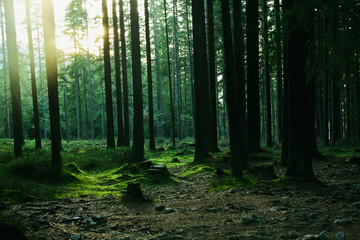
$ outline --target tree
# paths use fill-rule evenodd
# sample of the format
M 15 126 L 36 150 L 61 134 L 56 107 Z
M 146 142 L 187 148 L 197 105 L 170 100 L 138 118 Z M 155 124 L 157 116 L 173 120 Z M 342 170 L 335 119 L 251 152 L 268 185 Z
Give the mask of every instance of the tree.
M 300 13 L 307 13 L 306 19 L 312 19 L 313 15 L 313 9 L 303 0 L 299 1 L 291 0 L 285 0 L 285 6 L 284 11 L 287 17 L 286 22 L 289 32 L 289 36 L 286 42 L 288 51 L 289 83 L 289 108 L 288 131 L 289 136 L 288 163 L 286 174 L 287 176 L 298 177 L 307 180 L 314 180 L 315 176 L 312 167 L 313 148 L 312 143 L 314 135 L 313 131 L 314 121 L 314 111 L 315 91 L 314 80 L 308 74 L 307 64 L 309 49 L 309 42 L 311 39 L 311 26 L 305 26 L 298 14 L 299 11 L 294 11 L 296 6 L 302 8 Z
M 123 4 L 123 0 L 119 0 L 119 8 L 120 30 L 121 46 L 122 64 L 123 86 L 123 93 L 124 115 L 124 142 L 125 146 L 130 146 L 129 121 L 129 114 L 128 93 L 128 87 L 127 66 L 126 47 L 125 36 L 125 32 L 124 15 Z
M 171 70 L 170 60 L 169 41 L 168 27 L 167 20 L 167 13 L 166 0 L 164 0 L 164 9 L 165 17 L 166 35 L 167 51 L 168 69 L 169 87 L 170 100 L 171 114 L 171 133 L 172 143 L 174 147 L 175 145 L 175 119 L 174 112 L 173 93 L 172 87 Z
M 204 1 L 193 1 L 192 4 L 193 28 L 193 38 L 194 60 L 194 79 L 195 101 L 195 153 L 194 162 L 205 161 L 208 156 L 208 149 L 206 143 L 206 130 L 204 122 L 208 121 L 207 116 L 207 107 L 209 102 L 208 93 L 209 93 L 208 86 L 208 68 L 206 63 L 207 61 L 206 40 L 205 23 L 204 5 Z
M 259 91 L 259 45 L 258 8 L 258 1 L 250 0 L 246 0 L 246 32 L 247 40 L 246 44 L 247 60 L 247 103 L 248 101 L 247 110 L 247 130 L 249 134 L 247 135 L 248 152 L 256 152 L 260 151 L 260 114 Z
M 102 4 L 103 18 L 102 18 L 104 30 L 103 44 L 104 48 L 104 63 L 105 85 L 106 106 L 107 126 L 107 148 L 115 148 L 114 128 L 113 115 L 112 94 L 111 73 L 110 50 L 109 35 L 108 12 L 107 4 L 106 0 L 102 0 Z
M 5 15 L 6 27 L 7 45 L 9 66 L 10 86 L 11 93 L 12 111 L 13 124 L 14 140 L 14 156 L 21 156 L 22 154 L 23 131 L 22 120 L 22 113 L 21 102 L 20 87 L 19 70 L 18 57 L 18 53 L 16 35 L 15 22 L 14 7 L 13 0 L 5 1 Z
M 280 15 L 281 15 L 280 11 L 280 7 L 279 0 L 275 0 L 274 2 L 275 20 L 275 46 L 276 50 L 275 54 L 276 60 L 276 143 L 278 144 L 283 141 L 282 140 L 282 134 L 281 130 L 283 123 L 281 119 L 282 119 L 282 110 L 283 112 L 281 101 L 282 97 L 282 90 L 283 86 L 282 81 L 282 73 L 283 75 L 282 66 L 282 55 L 281 34 L 282 34 L 281 29 Z
M 6 67 L 7 69 L 6 49 L 4 29 L 4 25 L 3 14 L 4 14 L 3 9 L 3 2 L 0 2 L 0 22 L 1 26 L 2 44 L 2 53 L 3 67 L 4 87 L 5 110 L 6 114 L 6 127 L 7 137 L 10 138 L 11 138 L 10 115 L 9 112 L 8 96 L 7 83 L 8 83 L 7 74 Z
M 132 59 L 133 88 L 134 104 L 134 113 L 133 140 L 133 153 L 136 157 L 136 160 L 140 161 L 144 159 L 144 137 L 143 114 L 142 87 L 141 68 L 140 42 L 139 31 L 139 26 L 138 5 L 137 0 L 131 0 L 130 3 L 131 32 Z
M 116 2 L 117 1 L 113 0 L 112 3 L 113 24 L 114 36 L 114 44 L 115 66 L 116 88 L 117 111 L 118 136 L 118 139 L 117 146 L 124 146 L 124 133 L 123 124 L 122 103 L 121 83 L 120 62 L 120 56 L 119 45 L 118 26 L 116 8 Z
M 61 170 L 61 141 L 60 124 L 59 103 L 58 92 L 57 69 L 57 61 L 56 44 L 55 29 L 54 10 L 52 0 L 42 0 L 43 27 L 44 31 L 44 37 L 45 53 L 47 74 L 48 90 L 49 100 L 50 122 L 51 133 L 52 153 L 52 166 L 56 169 Z
M 230 13 L 229 0 L 221 0 L 222 16 L 223 33 L 224 43 L 224 49 L 225 77 L 224 75 L 226 86 L 226 99 L 228 116 L 229 122 L 230 144 L 231 158 L 232 164 L 232 176 L 241 178 L 243 174 L 243 170 L 247 165 L 246 150 L 246 146 L 243 141 L 242 136 L 246 136 L 246 131 L 244 134 L 242 127 L 241 123 L 245 120 L 239 118 L 245 116 L 241 114 L 239 98 L 236 83 L 235 76 L 234 61 L 231 25 Z
M 27 25 L 28 36 L 29 54 L 30 61 L 31 79 L 32 90 L 33 108 L 34 117 L 35 133 L 35 147 L 37 148 L 41 148 L 40 126 L 39 114 L 38 105 L 37 93 L 36 80 L 35 70 L 34 53 L 33 49 L 32 30 L 30 12 L 29 0 L 25 0 L 26 11 Z
M 209 113 L 210 117 L 209 118 L 209 129 L 207 139 L 209 150 L 211 152 L 219 152 L 217 140 L 217 104 L 216 83 L 217 79 L 216 78 L 215 54 L 214 25 L 213 7 L 214 3 L 213 0 L 207 0 L 207 23 L 208 29 L 207 27 L 208 53 L 209 77 L 209 106 L 210 104 Z
M 150 34 L 149 19 L 148 0 L 144 1 L 145 14 L 146 36 L 146 44 L 147 60 L 147 64 L 148 86 L 148 93 L 149 115 L 149 146 L 150 150 L 155 150 L 155 144 L 154 123 L 153 102 L 153 98 L 152 77 L 152 72 L 151 55 Z

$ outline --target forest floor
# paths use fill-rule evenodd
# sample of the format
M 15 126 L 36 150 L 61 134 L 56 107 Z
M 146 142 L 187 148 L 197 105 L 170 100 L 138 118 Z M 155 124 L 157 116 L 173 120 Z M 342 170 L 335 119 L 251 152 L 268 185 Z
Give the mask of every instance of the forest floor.
M 225 153 L 215 154 L 208 164 L 189 165 L 193 151 L 190 146 L 183 146 L 172 155 L 165 157 L 162 152 L 146 157 L 155 164 L 166 164 L 171 175 L 166 182 L 159 178 L 151 183 L 140 180 L 143 192 L 149 202 L 124 201 L 121 195 L 126 194 L 122 185 L 121 189 L 114 187 L 120 177 L 112 178 L 101 174 L 102 181 L 96 183 L 97 187 L 112 187 L 111 192 L 98 197 L 89 191 L 76 195 L 51 200 L 33 199 L 26 201 L 0 202 L 0 219 L 16 223 L 29 239 L 119 240 L 124 239 L 265 239 L 340 239 L 343 232 L 348 240 L 360 240 L 360 157 L 359 148 L 325 148 L 321 150 L 327 159 L 314 160 L 313 167 L 317 178 L 323 184 L 305 183 L 297 183 L 283 176 L 286 169 L 280 166 L 278 152 L 266 152 L 252 156 L 250 160 L 252 167 L 245 171 L 246 180 L 238 180 L 231 178 L 229 172 L 229 156 Z M 122 179 L 133 175 L 137 170 L 126 163 L 126 169 L 133 172 L 120 175 Z M 96 171 L 89 171 L 93 177 L 103 173 Z M 68 191 L 80 191 L 74 187 L 67 187 Z M 85 170 L 72 170 L 85 174 Z

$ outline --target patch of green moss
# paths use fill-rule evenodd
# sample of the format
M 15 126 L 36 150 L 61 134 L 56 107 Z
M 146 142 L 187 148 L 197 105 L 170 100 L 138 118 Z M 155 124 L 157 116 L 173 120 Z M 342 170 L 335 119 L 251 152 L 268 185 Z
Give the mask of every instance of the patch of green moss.
M 212 186 L 209 192 L 220 191 L 240 187 L 255 187 L 257 183 L 255 180 L 250 179 L 246 177 L 244 178 L 224 177 L 223 178 L 219 178 L 213 181 L 211 185 Z
M 195 175 L 203 175 L 215 172 L 217 168 L 209 166 L 202 164 L 199 165 L 197 165 L 186 168 L 178 175 L 181 177 L 185 177 Z

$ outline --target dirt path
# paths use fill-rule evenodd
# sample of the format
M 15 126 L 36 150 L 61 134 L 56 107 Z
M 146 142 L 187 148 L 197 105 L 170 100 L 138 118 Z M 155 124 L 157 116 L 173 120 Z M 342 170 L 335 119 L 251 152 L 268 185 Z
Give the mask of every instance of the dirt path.
M 338 163 L 339 157 L 325 161 L 314 161 L 314 170 L 319 180 L 323 182 L 325 186 L 309 184 L 291 184 L 284 186 L 278 186 L 274 184 L 264 183 L 254 188 L 246 188 L 242 187 L 209 193 L 210 185 L 210 180 L 217 177 L 213 174 L 194 177 L 182 178 L 182 183 L 156 187 L 143 187 L 144 195 L 156 201 L 149 203 L 123 203 L 121 199 L 110 196 L 99 199 L 86 197 L 44 202 L 32 202 L 21 204 L 13 204 L 2 209 L 2 214 L 19 220 L 24 227 L 26 235 L 31 239 L 82 239 L 95 240 L 144 239 L 296 239 L 319 239 L 314 235 L 318 235 L 325 230 L 335 239 L 335 235 L 340 232 L 344 232 L 347 240 L 360 240 L 360 167 L 356 164 L 349 163 L 339 167 Z M 280 176 L 284 170 L 279 166 L 275 166 L 276 172 Z M 171 169 L 175 173 L 181 169 Z M 323 233 L 322 238 L 327 234 Z

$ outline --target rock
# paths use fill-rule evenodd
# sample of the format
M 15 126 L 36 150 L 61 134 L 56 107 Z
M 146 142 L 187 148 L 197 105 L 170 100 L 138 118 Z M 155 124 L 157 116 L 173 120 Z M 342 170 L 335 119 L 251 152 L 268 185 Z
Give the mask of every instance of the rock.
M 346 218 L 341 218 L 343 219 L 336 219 L 334 223 L 339 225 L 342 226 L 346 226 L 351 224 L 352 223 L 350 219 Z
M 97 222 L 101 221 L 102 219 L 101 215 L 97 214 L 96 214 L 92 216 L 91 219 L 92 221 Z
M 156 205 L 155 209 L 157 210 L 155 211 L 161 211 L 165 210 L 165 206 L 161 204 L 157 205 Z
M 170 175 L 170 174 L 166 166 L 167 165 L 155 165 L 151 167 L 150 168 L 148 171 L 149 175 L 153 176 L 164 177 L 169 177 Z
M 312 197 L 307 199 L 306 200 L 305 198 L 304 203 L 309 204 L 314 203 L 318 200 L 317 199 Z
M 206 210 L 210 212 L 217 213 L 222 212 L 222 208 L 220 207 L 213 207 Z
M 175 210 L 171 208 L 166 208 L 165 211 L 165 213 L 170 213 L 175 212 Z
M 239 236 L 232 236 L 228 237 L 228 240 L 239 240 L 243 239 Z
M 319 240 L 332 240 L 332 238 L 330 234 L 325 230 L 321 232 L 319 236 Z
M 79 234 L 71 236 L 71 240 L 81 240 L 81 236 L 82 238 L 81 234 Z
M 281 204 L 281 201 L 277 199 L 272 199 L 271 198 L 270 203 L 272 206 L 277 206 Z
M 355 184 L 353 185 L 354 187 L 355 192 L 356 191 L 360 191 L 360 184 Z
M 260 217 L 254 214 L 251 214 L 247 216 L 241 218 L 241 222 L 243 225 L 247 225 L 255 223 L 259 221 Z
M 344 232 L 338 232 L 335 236 L 335 240 L 346 240 L 346 236 Z
M 317 240 L 318 238 L 318 236 L 316 235 L 305 235 L 303 238 L 303 240 Z

